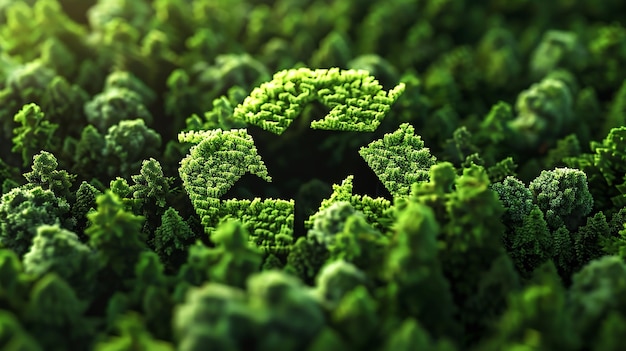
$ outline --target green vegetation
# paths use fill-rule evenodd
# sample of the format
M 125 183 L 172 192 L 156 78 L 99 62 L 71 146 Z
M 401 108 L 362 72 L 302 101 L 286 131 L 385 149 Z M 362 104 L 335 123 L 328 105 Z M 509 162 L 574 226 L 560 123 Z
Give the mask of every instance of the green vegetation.
M 502 1 L 406 0 L 0 0 L 0 215 L 0 350 L 249 350 L 253 351 L 404 350 L 474 351 L 507 350 L 621 350 L 626 327 L 626 211 L 626 2 L 615 0 Z

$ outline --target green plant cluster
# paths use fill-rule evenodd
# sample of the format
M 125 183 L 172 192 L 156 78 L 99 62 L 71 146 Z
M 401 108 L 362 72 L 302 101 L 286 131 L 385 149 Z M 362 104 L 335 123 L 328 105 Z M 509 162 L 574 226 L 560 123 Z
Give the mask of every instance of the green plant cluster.
M 0 219 L 0 350 L 320 350 L 471 350 L 621 350 L 626 329 L 626 24 L 626 3 L 617 0 L 485 1 L 425 0 L 0 0 Z

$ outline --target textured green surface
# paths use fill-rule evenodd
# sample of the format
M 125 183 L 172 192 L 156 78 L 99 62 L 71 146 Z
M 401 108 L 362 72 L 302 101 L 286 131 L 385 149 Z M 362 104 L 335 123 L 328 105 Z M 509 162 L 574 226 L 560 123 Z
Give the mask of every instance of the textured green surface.
M 373 350 L 559 350 L 572 351 L 621 350 L 626 329 L 626 207 L 626 128 L 626 4 L 623 0 L 485 1 L 423 0 L 0 0 L 0 331 L 0 350 L 206 350 L 286 351 Z

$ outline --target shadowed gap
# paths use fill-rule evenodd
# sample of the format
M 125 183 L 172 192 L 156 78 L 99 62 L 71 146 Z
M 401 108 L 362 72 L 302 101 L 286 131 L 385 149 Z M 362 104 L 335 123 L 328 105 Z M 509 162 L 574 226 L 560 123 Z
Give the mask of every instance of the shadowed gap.
M 359 148 L 366 145 L 377 137 L 374 133 L 313 130 L 308 127 L 309 121 L 304 118 L 299 118 L 280 136 L 250 125 L 248 131 L 253 137 L 257 149 L 268 169 L 272 182 L 268 183 L 253 174 L 245 174 L 221 199 L 235 198 L 250 199 L 257 197 L 264 198 L 295 199 L 295 216 L 294 231 L 296 236 L 304 235 L 304 220 L 317 210 L 322 200 L 329 197 L 332 192 L 332 184 L 340 184 L 348 175 L 353 175 L 354 194 L 391 198 L 389 193 L 358 153 Z

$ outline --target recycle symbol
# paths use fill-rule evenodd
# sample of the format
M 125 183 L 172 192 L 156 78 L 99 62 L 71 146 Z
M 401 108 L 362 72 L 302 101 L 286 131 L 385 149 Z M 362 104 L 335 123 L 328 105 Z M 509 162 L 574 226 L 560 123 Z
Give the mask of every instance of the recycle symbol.
M 273 199 L 219 199 L 243 176 L 249 172 L 271 183 L 271 177 L 255 146 L 252 136 L 244 129 L 222 130 L 214 130 L 179 133 L 179 141 L 195 144 L 181 163 L 179 170 L 184 188 L 188 194 L 206 232 L 209 236 L 223 218 L 232 217 L 240 219 L 250 233 L 249 240 L 264 251 L 278 254 L 285 253 L 292 240 L 295 200 Z M 386 93 L 376 79 L 363 70 L 341 70 L 336 68 L 312 70 L 302 68 L 281 71 L 275 74 L 272 80 L 259 86 L 234 110 L 233 117 L 279 135 L 285 131 L 307 104 L 317 100 L 331 110 L 323 119 L 312 121 L 310 125 L 312 129 L 371 132 L 375 130 L 405 88 L 402 82 Z M 414 135 L 413 127 L 403 123 L 398 130 L 361 148 L 360 154 L 393 196 L 408 195 L 411 184 L 427 178 L 428 168 L 435 162 L 419 136 Z M 352 181 L 351 175 L 343 183 Z

